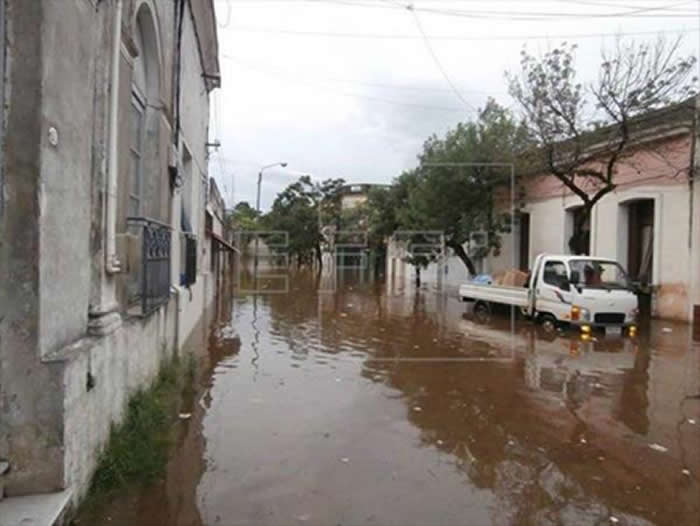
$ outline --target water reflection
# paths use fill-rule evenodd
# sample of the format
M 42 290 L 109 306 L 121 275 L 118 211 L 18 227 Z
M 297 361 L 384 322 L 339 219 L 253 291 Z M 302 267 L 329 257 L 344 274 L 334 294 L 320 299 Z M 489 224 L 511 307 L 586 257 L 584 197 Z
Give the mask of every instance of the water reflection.
M 700 462 L 700 401 L 688 396 L 700 392 L 700 361 L 685 326 L 654 323 L 634 340 L 620 338 L 583 341 L 572 333 L 543 334 L 531 325 L 496 316 L 484 325 L 473 320 L 454 296 L 432 290 L 395 290 L 348 274 L 336 289 L 317 293 L 318 277 L 291 274 L 289 294 L 235 298 L 229 319 L 218 323 L 203 355 L 203 396 L 195 405 L 192 420 L 174 458 L 183 473 L 169 472 L 165 524 L 198 524 L 172 518 L 201 516 L 201 524 L 417 524 L 588 524 L 615 521 L 619 524 L 697 524 Z

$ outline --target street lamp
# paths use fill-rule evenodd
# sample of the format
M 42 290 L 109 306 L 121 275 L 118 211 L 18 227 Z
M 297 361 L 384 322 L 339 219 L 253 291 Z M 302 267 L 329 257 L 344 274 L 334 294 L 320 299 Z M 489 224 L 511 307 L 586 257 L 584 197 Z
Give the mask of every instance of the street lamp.
M 262 177 L 264 170 L 275 167 L 279 166 L 283 168 L 287 166 L 288 162 L 278 162 L 263 166 L 260 170 L 258 176 L 257 187 L 256 206 L 256 210 L 259 218 L 260 212 L 261 188 Z M 254 257 L 254 277 L 257 283 L 258 257 L 259 233 L 258 231 L 255 238 Z
M 260 212 L 261 186 L 262 178 L 264 170 L 275 167 L 279 166 L 283 168 L 287 166 L 288 162 L 278 162 L 276 163 L 270 164 L 262 167 L 259 172 L 258 177 L 257 186 L 256 209 L 257 212 Z

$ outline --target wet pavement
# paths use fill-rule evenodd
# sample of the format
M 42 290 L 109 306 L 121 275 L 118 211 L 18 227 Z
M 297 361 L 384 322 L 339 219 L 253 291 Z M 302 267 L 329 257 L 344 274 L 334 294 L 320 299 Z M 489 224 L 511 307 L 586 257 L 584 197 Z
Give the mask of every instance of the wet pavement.
M 379 283 L 362 283 L 349 277 L 332 292 L 316 292 L 316 282 L 301 274 L 292 278 L 289 293 L 239 297 L 219 303 L 212 331 L 190 343 L 201 362 L 201 389 L 188 406 L 193 418 L 181 422 L 166 480 L 152 489 L 120 498 L 105 514 L 110 524 L 225 525 L 470 525 L 493 524 L 700 524 L 700 348 L 691 343 L 689 326 L 657 322 L 642 329 L 636 339 L 599 337 L 586 343 L 573 333 L 544 334 L 528 323 L 497 315 L 486 323 L 476 323 L 455 296 L 429 290 L 393 289 Z

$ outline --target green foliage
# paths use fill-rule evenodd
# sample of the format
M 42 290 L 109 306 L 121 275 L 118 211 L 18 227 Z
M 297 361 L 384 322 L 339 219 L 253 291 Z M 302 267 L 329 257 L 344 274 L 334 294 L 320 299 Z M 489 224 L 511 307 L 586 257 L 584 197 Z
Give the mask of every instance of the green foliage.
M 489 99 L 484 109 L 480 111 L 476 120 L 458 124 L 443 137 L 432 136 L 425 142 L 418 167 L 400 174 L 390 189 L 382 189 L 371 193 L 368 202 L 371 240 L 389 236 L 396 230 L 444 231 L 446 245 L 453 249 L 470 271 L 474 272 L 473 264 L 461 246 L 470 239 L 471 233 L 488 232 L 489 247 L 497 251 L 500 247 L 500 233 L 505 229 L 501 211 L 510 209 L 511 170 L 507 164 L 516 162 L 518 154 L 526 149 L 529 143 L 525 129 L 516 122 L 508 110 Z M 431 257 L 420 255 L 409 262 L 417 266 L 425 266 L 431 261 Z M 412 243 L 426 242 L 420 239 L 411 239 Z M 453 166 L 469 163 L 473 166 Z
M 172 415 L 179 384 L 181 369 L 178 359 L 174 359 L 162 367 L 155 382 L 150 389 L 137 391 L 129 401 L 125 418 L 121 424 L 112 428 L 108 443 L 99 458 L 97 468 L 93 476 L 91 487 L 91 496 L 109 493 L 133 483 L 145 484 L 153 482 L 164 474 L 168 456 L 168 450 L 170 442 L 169 429 L 173 419 Z
M 259 218 L 260 214 L 246 201 L 242 201 L 236 204 L 229 218 L 231 228 L 235 231 L 254 231 L 259 230 Z
M 329 179 L 315 184 L 308 175 L 301 177 L 278 194 L 269 213 L 262 218 L 262 224 L 266 230 L 284 231 L 288 233 L 288 245 L 285 249 L 289 256 L 301 264 L 310 263 L 315 252 L 320 261 L 320 247 L 322 238 L 319 226 L 322 221 L 325 225 L 330 221 L 337 222 L 340 214 L 340 189 L 345 182 L 341 179 Z

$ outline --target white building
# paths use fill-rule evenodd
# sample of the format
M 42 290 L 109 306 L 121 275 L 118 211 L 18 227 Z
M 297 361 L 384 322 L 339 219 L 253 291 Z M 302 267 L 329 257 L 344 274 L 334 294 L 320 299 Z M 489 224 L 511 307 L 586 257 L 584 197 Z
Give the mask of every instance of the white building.
M 695 304 L 700 306 L 700 191 L 698 143 L 698 131 L 694 126 L 692 109 L 681 113 L 663 113 L 641 132 L 629 154 L 620 162 L 615 181 L 616 189 L 602 198 L 594 208 L 588 222 L 590 254 L 617 259 L 628 271 L 632 279 L 641 283 L 649 293 L 653 317 L 691 321 Z M 500 253 L 475 262 L 481 272 L 494 273 L 515 267 L 525 271 L 538 253 L 571 253 L 569 246 L 575 215 L 580 212 L 582 201 L 550 174 L 522 179 L 523 202 L 516 203 L 520 212 L 511 234 L 502 234 Z M 438 284 L 439 278 L 449 287 L 471 278 L 462 262 L 453 255 L 440 265 L 432 265 L 422 273 L 422 281 Z M 387 263 L 387 275 L 413 275 L 413 269 L 401 261 L 400 254 L 392 257 L 391 250 Z

